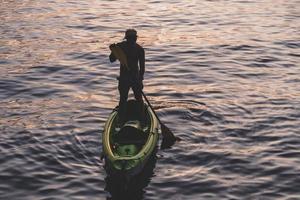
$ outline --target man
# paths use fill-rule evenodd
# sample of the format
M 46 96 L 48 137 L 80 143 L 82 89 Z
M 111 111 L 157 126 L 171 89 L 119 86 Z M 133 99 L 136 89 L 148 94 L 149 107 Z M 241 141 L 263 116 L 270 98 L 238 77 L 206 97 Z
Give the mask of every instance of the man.
M 110 48 L 116 45 L 122 49 L 127 58 L 127 66 L 120 63 L 120 75 L 118 79 L 119 80 L 118 89 L 120 94 L 119 107 L 119 114 L 121 122 L 124 122 L 126 115 L 126 101 L 127 103 L 129 89 L 132 88 L 135 98 L 139 105 L 140 112 L 142 119 L 144 116 L 143 99 L 142 97 L 143 81 L 145 69 L 145 53 L 143 47 L 136 43 L 137 39 L 137 31 L 133 29 L 128 29 L 125 33 L 125 41 L 115 44 L 111 44 Z M 110 62 L 114 62 L 117 59 L 113 52 L 109 55 Z

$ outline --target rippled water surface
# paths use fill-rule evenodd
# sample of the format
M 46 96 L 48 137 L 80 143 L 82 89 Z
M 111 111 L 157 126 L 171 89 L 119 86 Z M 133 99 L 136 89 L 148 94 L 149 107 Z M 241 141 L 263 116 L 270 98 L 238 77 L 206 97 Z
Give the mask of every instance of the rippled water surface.
M 225 199 L 300 199 L 300 4 L 299 0 L 264 0 L 242 1 L 234 0 L 144 1 L 124 1 L 89 0 L 83 1 L 59 0 L 41 0 L 29 1 L 0 0 L 0 174 L 0 199 L 116 199 L 117 187 L 107 178 L 100 156 L 102 150 L 101 135 L 107 117 L 118 101 L 117 80 L 118 64 L 110 64 L 107 57 L 109 53 L 108 45 L 122 40 L 124 29 L 134 27 L 140 32 L 138 42 L 146 48 L 146 58 L 145 91 L 163 121 L 183 141 L 166 150 L 158 150 L 157 159 L 148 177 L 134 186 L 120 199 L 170 199 L 174 200 Z

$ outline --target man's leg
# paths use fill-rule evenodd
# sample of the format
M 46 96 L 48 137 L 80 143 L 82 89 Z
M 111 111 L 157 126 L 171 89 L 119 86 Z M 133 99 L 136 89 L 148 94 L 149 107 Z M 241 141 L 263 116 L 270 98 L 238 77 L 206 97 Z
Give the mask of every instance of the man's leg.
M 142 83 L 135 83 L 132 87 L 133 92 L 136 100 L 137 100 L 139 108 L 140 117 L 144 122 L 145 118 L 145 115 L 144 104 L 142 96 Z
M 123 81 L 119 81 L 118 88 L 120 96 L 119 103 L 119 109 L 118 111 L 119 115 L 119 119 L 121 123 L 121 124 L 125 122 L 126 118 L 126 107 L 128 96 L 129 89 L 130 87 L 128 82 Z

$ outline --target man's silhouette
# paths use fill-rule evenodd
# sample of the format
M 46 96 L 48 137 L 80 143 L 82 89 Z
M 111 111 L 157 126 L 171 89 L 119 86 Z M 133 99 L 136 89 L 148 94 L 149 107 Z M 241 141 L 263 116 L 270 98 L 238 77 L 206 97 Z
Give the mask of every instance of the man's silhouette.
M 119 107 L 119 115 L 122 123 L 126 118 L 126 101 L 127 103 L 129 89 L 132 88 L 135 98 L 139 105 L 140 112 L 142 119 L 144 116 L 143 101 L 142 94 L 144 73 L 145 71 L 145 53 L 143 47 L 136 43 L 137 39 L 137 31 L 133 29 L 128 29 L 125 33 L 125 41 L 115 44 L 113 44 L 109 47 L 116 45 L 121 48 L 127 57 L 127 61 L 128 67 L 124 66 L 125 65 L 120 64 L 120 72 L 118 88 L 120 94 Z M 117 59 L 112 52 L 109 57 L 111 63 Z

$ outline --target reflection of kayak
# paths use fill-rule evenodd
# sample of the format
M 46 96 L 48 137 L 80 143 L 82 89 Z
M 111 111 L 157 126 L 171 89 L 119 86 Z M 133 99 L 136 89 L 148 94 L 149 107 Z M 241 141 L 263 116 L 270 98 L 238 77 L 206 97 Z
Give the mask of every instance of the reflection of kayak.
M 119 125 L 117 108 L 111 113 L 106 123 L 102 136 L 103 150 L 105 161 L 105 167 L 109 173 L 123 173 L 127 175 L 135 175 L 141 172 L 141 171 L 148 160 L 155 151 L 159 137 L 158 132 L 158 121 L 150 108 L 145 103 L 146 111 L 146 119 L 143 123 L 139 118 L 139 114 L 137 111 L 137 102 L 133 100 L 127 101 L 127 117 L 126 121 L 123 125 Z
M 154 169 L 157 161 L 156 152 L 153 152 L 153 157 L 151 156 L 144 167 L 142 171 L 137 175 L 136 176 L 127 178 L 125 174 L 125 176 L 123 176 L 119 174 L 114 175 L 108 174 L 105 179 L 106 185 L 104 190 L 110 192 L 111 198 L 109 199 L 118 200 L 129 200 L 140 199 L 140 200 L 144 199 L 144 190 L 148 185 L 149 184 L 154 173 Z

